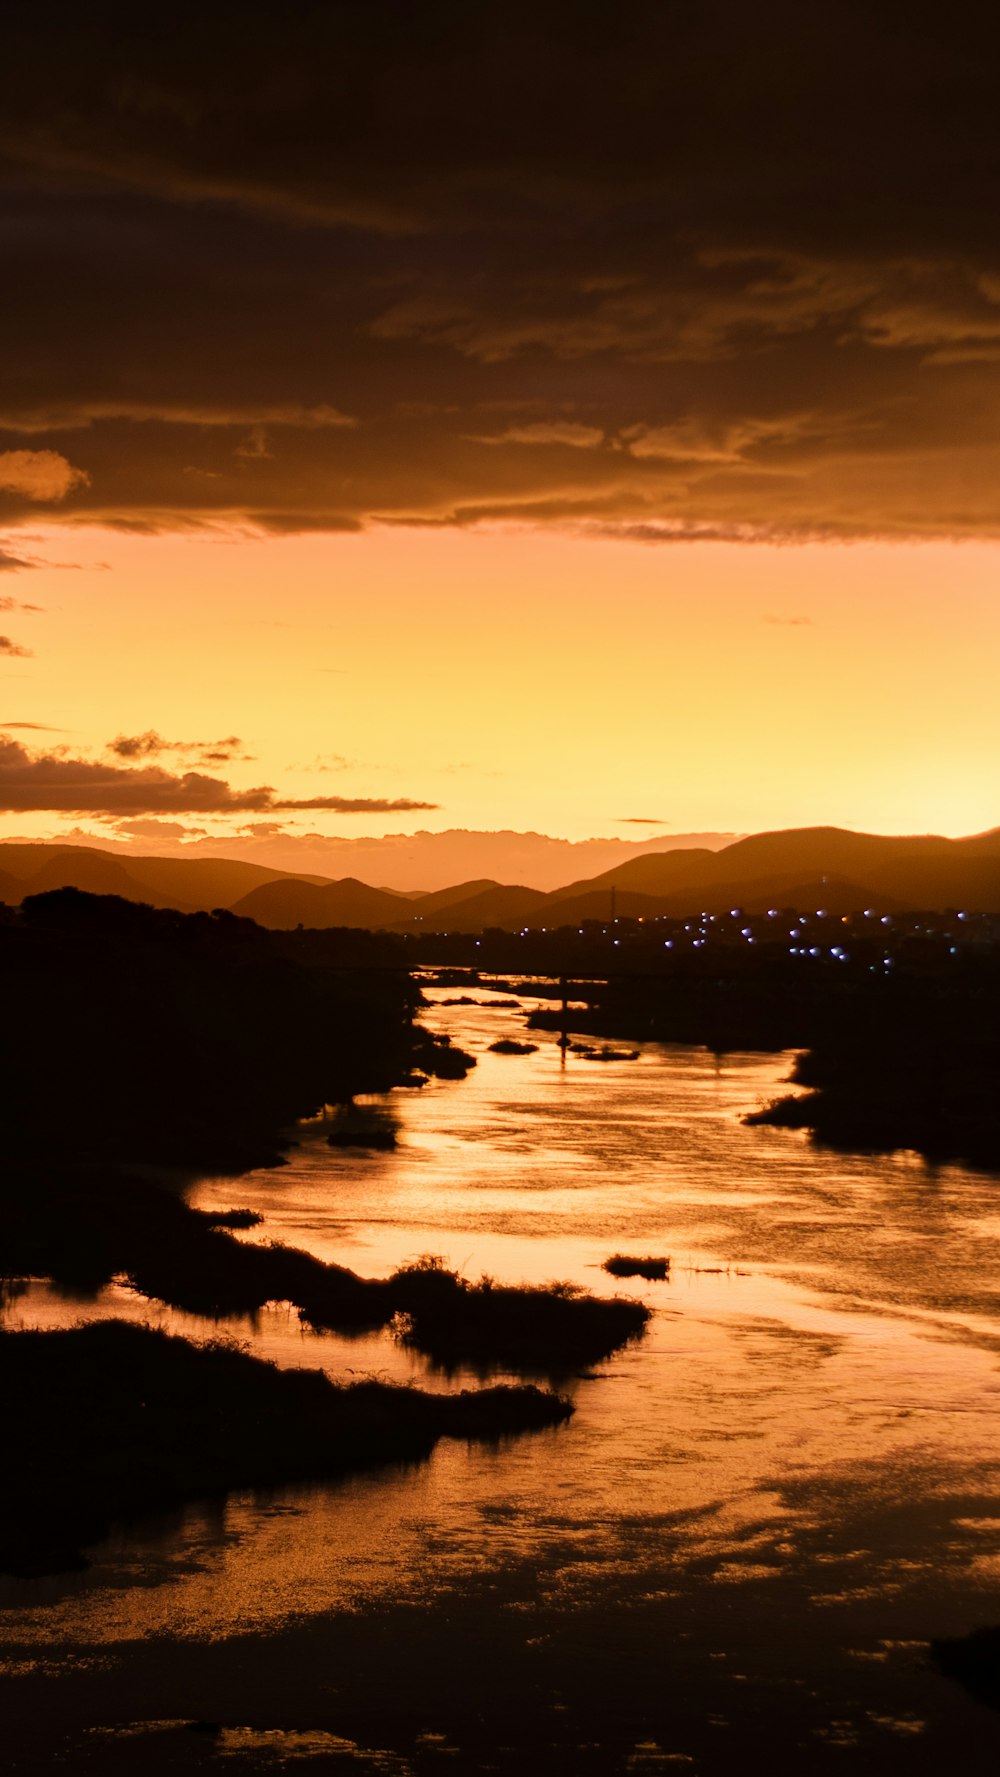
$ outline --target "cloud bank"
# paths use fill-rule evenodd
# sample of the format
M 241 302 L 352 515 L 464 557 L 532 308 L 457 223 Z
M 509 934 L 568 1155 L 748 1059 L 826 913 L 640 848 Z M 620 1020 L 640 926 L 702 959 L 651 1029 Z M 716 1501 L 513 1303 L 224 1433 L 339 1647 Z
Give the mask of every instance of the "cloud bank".
M 375 814 L 431 810 L 437 805 L 412 799 L 318 798 L 303 801 L 280 798 L 270 786 L 263 785 L 244 790 L 234 789 L 226 780 L 196 771 L 171 772 L 158 765 L 127 766 L 74 756 L 66 749 L 33 754 L 18 741 L 0 736 L 0 810 L 8 812 L 54 811 L 114 816 L 176 815 L 189 813 L 223 815 L 322 809 L 341 814 Z
M 268 530 L 357 529 L 374 523 L 562 525 L 649 542 L 868 537 L 993 537 L 1000 534 L 1000 245 L 992 221 L 1000 178 L 1000 127 L 981 7 L 959 0 L 946 12 L 837 0 L 749 8 L 740 0 L 635 0 L 612 19 L 607 6 L 554 7 L 515 0 L 501 8 L 435 0 L 404 10 L 393 0 L 292 8 L 275 30 L 273 7 L 222 4 L 161 14 L 105 4 L 99 31 L 88 12 L 60 14 L 57 55 L 46 15 L 21 13 L 5 29 L 0 174 L 6 265 L 0 381 L 0 519 L 16 523 L 47 501 L 58 516 L 146 528 L 234 521 Z

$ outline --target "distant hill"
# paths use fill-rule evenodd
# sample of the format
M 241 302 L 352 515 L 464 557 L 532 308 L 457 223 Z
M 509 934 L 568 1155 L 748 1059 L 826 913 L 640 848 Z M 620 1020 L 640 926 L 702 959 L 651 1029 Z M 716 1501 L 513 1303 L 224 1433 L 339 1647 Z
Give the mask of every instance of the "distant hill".
M 21 895 L 33 895 L 71 886 L 97 895 L 116 895 L 131 901 L 144 902 L 156 908 L 172 907 L 184 911 L 192 911 L 189 903 L 173 896 L 162 894 L 150 884 L 141 884 L 124 864 L 108 853 L 82 851 L 48 858 L 36 872 L 20 882 Z
M 143 857 L 63 844 L 0 844 L 0 899 L 15 905 L 24 895 L 70 886 L 185 911 L 226 907 L 273 929 L 342 926 L 410 932 L 444 930 L 472 934 L 490 927 L 557 926 L 613 916 L 640 918 L 776 906 L 827 907 L 837 913 L 871 905 L 881 911 L 956 908 L 1000 913 L 1000 830 L 955 840 L 929 835 L 890 837 L 820 827 L 764 833 L 741 839 L 720 850 L 692 848 L 643 853 L 598 875 L 549 892 L 481 877 L 422 895 L 373 887 L 352 876 L 337 880 L 287 873 L 241 860 L 194 857 Z
M 668 911 L 664 897 L 639 894 L 626 888 L 620 889 L 597 888 L 588 891 L 581 884 L 581 892 L 565 897 L 549 898 L 533 920 L 532 924 L 553 926 L 579 924 L 586 920 L 608 920 L 612 913 L 612 891 L 614 894 L 614 913 L 616 917 L 637 918 L 652 918 Z M 686 910 L 689 905 L 686 897 L 682 897 Z
M 908 907 L 951 907 L 979 910 L 1000 910 L 1000 847 L 994 856 L 966 852 L 942 857 L 927 856 L 891 860 L 869 874 L 873 890 L 886 896 L 897 906 L 904 901 Z
M 289 880 L 289 873 L 237 860 L 206 858 L 145 858 L 128 860 L 128 870 L 138 883 L 149 886 L 157 892 L 199 908 L 229 907 L 253 889 L 267 882 Z M 318 884 L 328 880 L 322 877 L 307 876 L 291 879 Z
M 644 918 L 724 911 L 735 905 L 752 912 L 772 906 L 824 907 L 841 914 L 865 905 L 878 910 L 957 907 L 1000 912 L 1000 831 L 955 841 L 935 836 L 878 836 L 831 828 L 810 828 L 758 834 L 719 850 L 695 849 L 645 854 L 590 879 L 576 881 L 529 905 L 508 888 L 509 907 L 496 898 L 459 902 L 438 909 L 448 930 L 466 931 L 480 915 L 484 925 L 559 925 L 612 917 L 621 917 Z
M 871 887 L 841 877 L 829 876 L 806 878 L 788 875 L 715 885 L 702 885 L 698 910 L 716 914 L 731 912 L 735 907 L 748 914 L 759 914 L 775 907 L 814 911 L 823 910 L 834 915 L 844 915 L 866 907 L 882 914 L 901 904 L 876 892 Z M 692 911 L 686 896 L 676 894 L 662 910 L 675 917 L 681 917 Z
M 688 849 L 639 856 L 589 879 L 582 879 L 549 893 L 549 902 L 574 899 L 580 895 L 599 890 L 627 890 L 644 895 L 664 895 L 691 884 L 711 880 L 716 858 L 723 855 L 704 849 Z
M 19 904 L 22 894 L 22 884 L 12 875 L 6 871 L 0 869 L 0 902 L 9 906 Z
M 515 928 L 528 923 L 541 923 L 536 915 L 549 903 L 544 892 L 522 886 L 492 884 L 487 888 L 459 900 L 427 909 L 424 902 L 412 902 L 406 921 L 397 921 L 398 930 L 426 930 L 445 929 L 458 932 L 476 932 L 490 927 Z M 427 900 L 436 901 L 438 896 L 430 896 Z
M 766 874 L 799 873 L 803 878 L 825 874 L 851 876 L 862 881 L 871 870 L 895 860 L 942 855 L 960 843 L 932 835 L 914 836 L 879 836 L 836 828 L 818 827 L 767 832 L 740 839 L 713 856 L 710 879 L 720 880 L 722 871 L 728 877 L 747 880 Z
M 273 929 L 292 929 L 299 925 L 318 929 L 339 926 L 380 929 L 398 922 L 403 908 L 413 905 L 390 891 L 375 889 L 350 877 L 341 881 L 319 885 L 287 879 L 263 884 L 241 898 L 231 909 L 237 915 L 254 919 L 258 924 Z
M 423 918 L 471 900 L 490 891 L 501 889 L 502 885 L 492 879 L 486 878 L 466 882 L 421 895 L 410 895 L 406 897 L 416 908 L 419 903 L 419 912 Z
M 967 907 L 971 910 L 1000 912 L 1000 830 L 955 841 L 937 836 L 879 836 L 832 828 L 809 828 L 753 835 L 715 852 L 692 850 L 640 856 L 592 879 L 554 892 L 549 898 L 552 916 L 571 921 L 584 916 L 581 899 L 599 892 L 600 918 L 609 918 L 612 889 L 618 917 L 630 916 L 629 897 L 637 893 L 655 900 L 657 912 L 679 915 L 699 911 L 720 911 L 731 903 L 754 911 L 760 905 L 830 904 L 836 884 L 838 904 L 845 889 L 858 898 L 852 903 L 899 909 Z
M 14 885 L 6 898 L 17 903 L 25 895 L 62 887 L 76 887 L 96 893 L 114 893 L 130 900 L 186 911 L 227 907 L 263 883 L 288 880 L 323 883 L 324 877 L 289 877 L 288 873 L 241 860 L 207 858 L 126 856 L 86 846 L 9 843 L 0 845 L 0 873 Z

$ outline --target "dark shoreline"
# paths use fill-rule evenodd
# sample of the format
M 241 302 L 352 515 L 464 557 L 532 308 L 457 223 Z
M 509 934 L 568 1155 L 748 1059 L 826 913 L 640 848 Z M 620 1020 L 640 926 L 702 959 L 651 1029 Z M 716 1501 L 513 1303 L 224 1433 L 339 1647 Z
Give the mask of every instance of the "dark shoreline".
M 586 1296 L 559 1287 L 537 1288 L 469 1282 L 430 1259 L 402 1269 L 386 1279 L 371 1279 L 287 1245 L 239 1240 L 226 1229 L 227 1211 L 207 1216 L 149 1180 L 124 1171 L 39 1169 L 9 1176 L 0 1194 L 5 1224 L 0 1275 L 8 1279 L 46 1277 L 85 1300 L 117 1276 L 140 1295 L 211 1321 L 254 1314 L 271 1301 L 291 1301 L 304 1324 L 316 1332 L 378 1331 L 398 1317 L 402 1341 L 447 1367 L 508 1368 L 533 1376 L 563 1377 L 604 1358 L 644 1330 L 650 1311 L 637 1300 Z M 238 1219 L 243 1224 L 252 1211 L 241 1210 Z
M 532 1386 L 501 1386 L 448 1395 L 370 1381 L 338 1386 L 317 1369 L 282 1370 L 219 1339 L 203 1345 L 121 1321 L 104 1321 L 69 1330 L 0 1332 L 0 1381 L 8 1424 L 17 1425 L 18 1446 L 0 1472 L 0 1571 L 27 1577 L 84 1567 L 83 1546 L 101 1540 L 116 1525 L 203 1498 L 243 1489 L 269 1489 L 308 1479 L 332 1479 L 380 1465 L 423 1461 L 440 1437 L 492 1440 L 563 1424 L 573 1412 L 565 1398 Z
M 290 1247 L 233 1238 L 257 1220 L 253 1207 L 202 1214 L 184 1201 L 185 1183 L 210 1171 L 235 1175 L 279 1158 L 297 1119 L 433 1076 L 461 1080 L 474 1059 L 414 1022 L 422 998 L 397 941 L 357 932 L 270 932 L 227 914 L 178 914 L 70 890 L 30 898 L 0 922 L 0 962 L 7 996 L 0 1040 L 0 1111 L 4 1150 L 0 1184 L 0 1281 L 49 1278 L 82 1306 L 114 1277 L 145 1297 L 214 1321 L 253 1314 L 272 1301 L 290 1301 L 313 1331 L 366 1332 L 394 1325 L 400 1339 L 448 1370 L 470 1365 L 483 1379 L 500 1369 L 553 1380 L 590 1367 L 642 1333 L 650 1312 L 641 1302 L 467 1281 L 429 1260 L 374 1280 Z M 571 1409 L 553 1393 L 515 1386 L 443 1397 L 374 1383 L 338 1390 L 320 1372 L 279 1372 L 224 1345 L 198 1346 L 122 1323 L 95 1322 L 66 1333 L 0 1332 L 4 1405 L 17 1456 L 0 1482 L 0 1543 L 6 1565 L 36 1571 L 76 1560 L 81 1542 L 101 1535 L 112 1522 L 213 1492 L 347 1472 L 379 1462 L 420 1459 L 440 1436 L 496 1437 L 562 1421 Z
M 806 1095 L 783 1096 L 745 1118 L 747 1123 L 809 1131 L 816 1141 L 840 1150 L 884 1153 L 912 1149 L 932 1164 L 952 1163 L 1000 1173 L 1000 961 L 991 955 L 941 968 L 901 961 L 892 971 L 865 965 L 829 968 L 763 955 L 736 967 L 721 961 L 676 969 L 671 975 L 623 975 L 571 985 L 571 998 L 587 1000 L 586 1008 L 541 1009 L 528 1016 L 528 1028 L 618 1039 L 690 1044 L 716 1053 L 798 1051 L 790 1082 L 811 1089 Z

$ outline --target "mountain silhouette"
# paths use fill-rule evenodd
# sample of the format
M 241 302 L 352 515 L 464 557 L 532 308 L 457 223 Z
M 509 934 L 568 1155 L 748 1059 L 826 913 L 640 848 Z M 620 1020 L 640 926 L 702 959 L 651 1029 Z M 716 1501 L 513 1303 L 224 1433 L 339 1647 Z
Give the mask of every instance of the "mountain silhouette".
M 423 902 L 414 902 L 405 921 L 397 921 L 397 930 L 431 930 L 441 926 L 456 932 L 472 932 L 492 927 L 514 928 L 529 923 L 544 923 L 535 916 L 548 904 L 549 897 L 541 891 L 523 886 L 494 884 L 461 900 L 426 910 Z
M 407 895 L 407 899 L 413 902 L 415 909 L 419 903 L 419 912 L 424 920 L 427 916 L 472 900 L 491 891 L 502 889 L 502 885 L 494 879 L 484 878 L 472 880 L 421 895 Z
M 329 880 L 320 876 L 303 876 L 245 861 L 220 858 L 124 856 L 90 847 L 55 844 L 1 843 L 0 848 L 0 871 L 8 887 L 2 898 L 17 904 L 23 896 L 55 888 L 75 887 L 97 893 L 113 893 L 151 905 L 185 911 L 229 907 L 259 885 L 276 881 L 300 881 L 319 885 Z
M 713 879 L 711 873 L 716 854 L 708 850 L 691 849 L 641 855 L 591 878 L 579 880 L 549 893 L 550 902 L 572 900 L 595 891 L 626 890 L 645 896 L 664 895 L 691 885 Z
M 389 926 L 399 921 L 402 908 L 413 905 L 390 891 L 371 887 L 352 877 L 319 885 L 286 879 L 260 885 L 235 903 L 230 911 L 272 929 L 290 929 L 299 925 L 318 928 L 337 926 L 349 926 L 372 929 Z
M 83 851 L 71 857 L 57 856 L 49 858 L 21 887 L 21 894 L 36 894 L 71 887 L 99 895 L 115 895 L 127 900 L 143 902 L 157 908 L 174 907 L 186 912 L 192 910 L 187 900 L 163 895 L 151 884 L 139 881 L 125 864 L 109 854 L 96 851 Z
M 0 898 L 10 904 L 47 889 L 73 887 L 181 911 L 227 908 L 272 929 L 359 927 L 377 930 L 472 933 L 490 928 L 555 927 L 611 918 L 647 918 L 725 911 L 736 905 L 751 913 L 774 905 L 849 912 L 868 905 L 880 911 L 954 908 L 1000 913 L 1000 829 L 955 840 L 932 835 L 882 836 L 829 827 L 769 831 L 741 839 L 719 850 L 680 848 L 642 854 L 598 875 L 550 891 L 478 877 L 428 894 L 402 893 L 348 877 L 338 880 L 290 873 L 240 860 L 197 857 L 134 857 L 79 845 L 0 843 Z
M 23 890 L 23 886 L 12 874 L 0 868 L 0 903 L 11 905 L 19 903 Z

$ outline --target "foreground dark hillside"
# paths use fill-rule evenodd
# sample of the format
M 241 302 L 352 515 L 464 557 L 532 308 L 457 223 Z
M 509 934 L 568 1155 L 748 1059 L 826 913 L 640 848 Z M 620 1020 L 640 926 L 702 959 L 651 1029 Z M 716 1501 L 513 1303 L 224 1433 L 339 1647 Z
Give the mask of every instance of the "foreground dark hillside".
M 152 1162 L 235 1171 L 273 1155 L 284 1131 L 297 1119 L 363 1092 L 381 1092 L 406 1080 L 416 1068 L 425 1073 L 450 1065 L 446 1047 L 414 1024 L 417 996 L 398 945 L 390 938 L 353 933 L 270 934 L 225 912 L 185 915 L 69 890 L 29 898 L 0 923 L 0 967 L 6 1013 L 0 1029 L 0 1114 L 7 1157 L 44 1151 L 46 1160 Z

